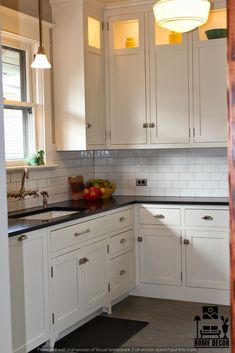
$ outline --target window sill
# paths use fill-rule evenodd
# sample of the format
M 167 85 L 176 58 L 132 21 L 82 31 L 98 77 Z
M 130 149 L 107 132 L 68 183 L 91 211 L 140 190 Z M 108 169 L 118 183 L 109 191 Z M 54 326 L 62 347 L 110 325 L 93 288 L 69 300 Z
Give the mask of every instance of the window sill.
M 60 165 L 54 164 L 45 164 L 47 165 L 43 165 L 33 166 L 27 165 L 11 166 L 6 166 L 6 170 L 8 171 L 12 171 L 23 170 L 26 168 L 29 170 L 41 170 L 54 169 L 58 167 Z

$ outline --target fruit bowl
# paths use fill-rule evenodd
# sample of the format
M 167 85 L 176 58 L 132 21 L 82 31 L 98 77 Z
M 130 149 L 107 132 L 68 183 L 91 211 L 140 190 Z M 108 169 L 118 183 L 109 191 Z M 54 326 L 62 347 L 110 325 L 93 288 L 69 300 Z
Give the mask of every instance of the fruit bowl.
M 92 187 L 96 189 L 99 189 L 101 193 L 101 196 L 100 196 L 102 199 L 111 197 L 111 196 L 114 192 L 116 190 L 116 186 L 115 183 L 113 183 L 107 180 L 103 179 L 90 179 L 86 184 L 87 187 L 91 189 Z

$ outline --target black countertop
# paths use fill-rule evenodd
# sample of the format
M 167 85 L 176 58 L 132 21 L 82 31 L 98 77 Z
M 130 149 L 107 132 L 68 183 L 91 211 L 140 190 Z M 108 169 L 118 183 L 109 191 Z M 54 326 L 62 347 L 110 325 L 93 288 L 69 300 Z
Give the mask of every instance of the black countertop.
M 228 198 L 215 198 L 193 197 L 166 197 L 128 196 L 113 196 L 112 198 L 93 201 L 82 200 L 78 201 L 67 201 L 51 204 L 48 207 L 48 211 L 52 209 L 55 210 L 69 210 L 74 211 L 79 210 L 78 213 L 73 214 L 47 221 L 31 220 L 25 220 L 17 218 L 10 218 L 27 212 L 27 215 L 36 213 L 38 210 L 42 210 L 42 208 L 35 208 L 23 210 L 16 212 L 9 213 L 9 221 L 8 232 L 9 236 L 13 236 L 51 226 L 97 214 L 107 211 L 130 205 L 137 203 L 156 204 L 164 204 L 195 205 L 228 205 Z

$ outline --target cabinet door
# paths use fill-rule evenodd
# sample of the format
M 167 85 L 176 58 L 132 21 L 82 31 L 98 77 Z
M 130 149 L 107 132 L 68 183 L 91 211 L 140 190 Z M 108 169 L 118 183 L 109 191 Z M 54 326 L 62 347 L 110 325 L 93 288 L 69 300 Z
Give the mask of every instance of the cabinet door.
M 53 258 L 51 271 L 52 277 L 52 312 L 54 324 L 56 328 L 65 329 L 70 326 L 75 322 L 79 321 L 79 316 L 83 309 L 83 298 L 82 294 L 83 288 L 83 280 L 81 266 L 79 262 L 81 258 L 80 250 L 69 253 L 58 257 L 54 259 Z
M 110 78 L 109 87 L 111 138 L 111 145 L 138 145 L 147 143 L 147 131 L 145 123 L 147 122 L 146 97 L 145 55 L 144 36 L 144 14 L 134 14 L 131 15 L 111 17 L 109 20 L 109 66 Z
M 134 251 L 130 251 L 120 256 L 111 259 L 111 296 L 112 300 L 124 294 L 134 287 L 135 283 L 135 264 Z
M 140 282 L 145 283 L 173 285 L 177 286 L 181 285 L 181 242 L 180 231 L 176 230 L 142 229 L 140 233 L 140 238 L 141 242 L 139 243 L 140 253 Z
M 226 142 L 227 138 L 227 128 L 226 124 L 227 118 L 227 74 L 226 43 L 226 39 L 200 40 L 198 36 L 198 32 L 193 33 L 193 80 L 194 102 L 194 142 Z
M 151 143 L 175 143 L 185 143 L 189 142 L 189 64 L 188 41 L 188 35 L 182 35 L 178 33 L 174 39 L 171 32 L 158 26 L 154 20 L 153 13 L 149 14 L 150 28 L 150 67 L 151 101 L 151 122 L 150 126 L 151 138 Z
M 198 287 L 216 289 L 229 289 L 229 237 L 228 232 L 216 232 L 194 231 L 189 231 L 185 233 L 188 241 L 189 239 L 189 244 L 185 246 L 186 258 L 187 286 L 194 287 Z
M 82 249 L 83 256 L 85 256 L 87 262 L 83 265 L 84 277 L 84 311 L 89 311 L 97 307 L 105 306 L 106 304 L 108 290 L 107 275 L 107 241 L 103 240 L 90 245 Z
M 38 231 L 10 239 L 10 269 L 11 291 L 12 324 L 13 342 L 13 352 L 29 351 L 48 340 L 49 336 L 49 321 L 48 282 L 48 268 L 47 261 L 48 257 L 47 250 L 47 236 L 46 232 Z
M 97 148 L 105 147 L 105 100 L 104 69 L 104 47 L 102 25 L 102 17 L 98 14 L 88 11 L 85 16 L 86 39 L 85 46 L 85 85 L 86 107 L 87 138 L 87 146 L 92 149 Z

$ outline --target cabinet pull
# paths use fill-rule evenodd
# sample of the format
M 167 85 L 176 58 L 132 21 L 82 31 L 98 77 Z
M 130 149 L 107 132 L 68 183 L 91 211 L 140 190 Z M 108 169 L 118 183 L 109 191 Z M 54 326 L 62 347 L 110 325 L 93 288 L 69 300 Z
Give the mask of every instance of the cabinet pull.
M 149 124 L 147 123 L 143 123 L 143 128 L 148 128 L 149 126 Z
M 86 124 L 87 129 L 91 128 L 93 126 L 89 123 Z
M 90 232 L 90 229 L 87 229 L 83 231 L 78 233 L 77 232 L 75 233 L 74 234 L 75 237 L 85 234 L 86 234 Z
M 89 262 L 89 259 L 86 257 L 83 258 L 84 262 L 85 263 Z
M 22 235 L 20 236 L 19 236 L 17 240 L 19 241 L 23 241 L 28 239 L 27 235 Z
M 121 217 L 119 220 L 120 222 L 124 222 L 126 219 L 125 217 Z
M 165 216 L 161 214 L 157 214 L 153 216 L 156 218 L 159 219 L 165 219 Z
M 84 263 L 84 258 L 80 258 L 82 259 L 79 259 L 79 265 L 85 264 Z
M 149 128 L 155 128 L 155 124 L 153 123 L 149 123 Z
M 189 245 L 190 243 L 191 242 L 187 239 L 184 239 L 184 245 Z
M 204 219 L 202 220 L 213 220 L 213 217 L 209 215 L 206 215 L 200 218 Z
M 124 238 L 120 240 L 120 244 L 122 244 L 126 243 L 126 238 L 125 240 Z
M 120 271 L 120 274 L 121 276 L 125 274 L 126 272 L 124 269 Z

